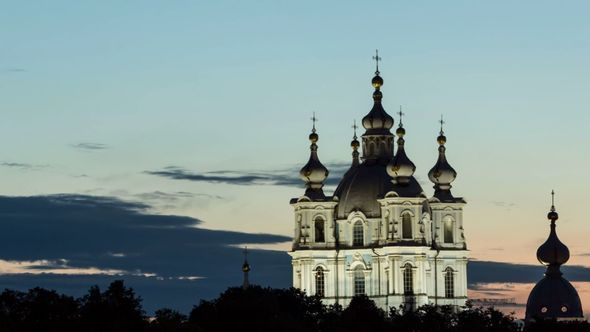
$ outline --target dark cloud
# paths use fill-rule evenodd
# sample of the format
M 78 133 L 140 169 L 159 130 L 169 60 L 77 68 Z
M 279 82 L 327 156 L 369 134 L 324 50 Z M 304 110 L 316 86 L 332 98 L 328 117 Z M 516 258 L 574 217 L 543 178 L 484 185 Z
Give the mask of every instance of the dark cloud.
M 273 185 L 303 187 L 304 183 L 299 177 L 299 168 L 294 167 L 287 169 L 270 170 L 262 171 L 243 171 L 221 170 L 205 172 L 193 172 L 177 166 L 169 166 L 161 170 L 153 171 L 146 171 L 145 173 L 177 180 L 184 180 L 202 182 L 231 184 L 238 185 Z M 336 186 L 344 173 L 350 168 L 350 163 L 335 162 L 326 164 L 330 172 L 329 176 L 325 182 L 325 186 Z
M 468 278 L 471 288 L 474 284 L 481 283 L 535 283 L 541 279 L 546 269 L 543 265 L 539 265 L 513 264 L 487 261 L 481 261 L 471 260 L 468 265 Z M 572 266 L 566 265 L 561 268 L 565 278 L 571 281 L 586 281 L 590 280 L 590 268 L 581 266 Z
M 241 244 L 262 244 L 288 241 L 287 237 L 268 234 L 252 234 L 228 231 L 210 230 L 199 228 L 200 220 L 188 217 L 150 214 L 146 211 L 151 206 L 141 203 L 123 201 L 115 198 L 79 195 L 53 195 L 28 197 L 0 197 L 0 259 L 8 261 L 47 261 L 32 270 L 70 268 L 130 271 L 121 276 L 94 275 L 26 274 L 0 275 L 0 284 L 4 287 L 23 289 L 38 286 L 54 288 L 60 291 L 79 294 L 95 283 L 106 284 L 116 278 L 128 280 L 145 299 L 146 310 L 152 311 L 158 307 L 169 306 L 186 312 L 202 298 L 210 298 L 217 295 L 228 286 L 241 284 L 241 264 L 243 259 L 242 250 L 234 246 Z M 251 250 L 250 260 L 253 268 L 251 278 L 253 282 L 276 287 L 288 287 L 291 279 L 290 260 L 285 252 Z M 189 280 L 191 276 L 204 279 Z
M 78 296 L 83 294 L 93 284 L 105 286 L 114 279 L 125 279 L 144 299 L 145 308 L 150 312 L 160 307 L 168 306 L 186 312 L 201 299 L 213 298 L 229 286 L 240 285 L 242 277 L 241 268 L 243 254 L 239 244 L 264 244 L 290 241 L 289 237 L 267 234 L 256 234 L 204 229 L 199 227 L 201 221 L 191 217 L 149 214 L 150 205 L 108 197 L 77 195 L 51 195 L 27 197 L 0 197 L 0 259 L 7 261 L 41 262 L 30 267 L 30 273 L 0 275 L 0 284 L 3 288 L 24 289 L 39 286 Z M 468 265 L 468 280 L 472 288 L 483 283 L 534 283 L 543 277 L 544 267 L 539 265 L 523 265 L 473 260 Z M 249 259 L 252 266 L 251 281 L 265 286 L 290 287 L 292 282 L 290 258 L 285 252 L 265 250 L 252 250 Z M 590 281 L 590 268 L 566 265 L 563 269 L 565 277 L 572 281 Z M 95 274 L 91 275 L 59 274 L 54 271 L 77 268 L 122 271 L 122 275 Z M 181 192 L 170 194 L 183 196 L 189 194 Z M 495 293 L 496 289 L 481 289 Z M 39 273 L 52 270 L 52 273 Z
M 192 198 L 198 195 L 188 192 L 173 192 L 171 193 L 159 191 L 152 191 L 154 192 L 141 193 L 134 195 L 138 198 L 142 200 L 147 200 L 170 201 L 174 201 L 179 199 L 188 198 Z M 207 195 L 208 198 L 212 197 L 211 195 Z M 207 194 L 201 194 L 198 196 L 205 195 Z
M 71 147 L 75 148 L 80 150 L 89 151 L 103 150 L 108 148 L 107 144 L 88 142 L 81 142 L 83 143 L 71 144 Z
M 11 168 L 23 170 L 36 170 L 45 168 L 49 167 L 47 165 L 43 165 L 27 163 L 16 162 L 0 161 L 0 166 L 3 167 Z

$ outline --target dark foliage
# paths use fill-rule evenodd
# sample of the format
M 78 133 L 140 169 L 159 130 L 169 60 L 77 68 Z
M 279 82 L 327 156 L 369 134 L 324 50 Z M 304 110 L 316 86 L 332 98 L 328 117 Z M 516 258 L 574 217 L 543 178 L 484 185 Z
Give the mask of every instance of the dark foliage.
M 366 296 L 356 296 L 344 310 L 340 305 L 325 306 L 318 297 L 305 295 L 302 291 L 295 289 L 275 289 L 252 286 L 247 289 L 229 288 L 216 299 L 205 301 L 194 307 L 189 316 L 167 308 L 156 311 L 155 316 L 148 319 L 142 309 L 141 300 L 131 288 L 125 287 L 123 281 L 114 281 L 103 293 L 97 286 L 91 287 L 86 295 L 77 299 L 37 287 L 26 292 L 7 290 L 0 294 L 0 332 L 65 331 L 92 332 L 96 331 L 163 332 L 255 331 L 315 331 L 320 332 L 351 331 L 439 332 L 514 332 L 519 331 L 512 315 L 506 315 L 496 309 L 468 306 L 460 311 L 450 306 L 425 305 L 413 310 L 406 310 L 402 307 L 390 309 L 387 314 Z M 590 332 L 590 324 L 584 321 L 560 321 L 544 320 L 531 323 L 525 328 L 525 332 Z

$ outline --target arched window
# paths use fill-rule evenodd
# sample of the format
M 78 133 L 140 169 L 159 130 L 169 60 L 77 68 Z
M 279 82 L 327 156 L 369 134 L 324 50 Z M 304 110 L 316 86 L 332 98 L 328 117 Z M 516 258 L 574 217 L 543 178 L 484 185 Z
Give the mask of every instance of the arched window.
M 412 231 L 412 219 L 410 213 L 406 213 L 402 215 L 402 238 L 405 239 L 411 239 L 413 238 Z
M 454 296 L 454 273 L 452 268 L 448 267 L 445 271 L 445 275 L 444 279 L 445 285 L 445 297 L 448 298 L 453 298 Z
M 413 276 L 412 265 L 408 263 L 406 263 L 404 267 L 403 278 L 404 294 L 409 295 L 410 295 L 414 293 L 413 286 Z
M 315 225 L 315 242 L 325 242 L 324 229 L 325 224 L 324 220 L 320 217 L 316 217 L 314 225 Z
M 364 295 L 365 293 L 365 277 L 363 269 L 361 266 L 357 266 L 359 267 L 355 268 L 354 275 L 354 283 L 353 281 L 354 289 L 354 294 L 355 296 L 360 295 Z
M 316 291 L 316 295 L 323 298 L 325 295 L 325 283 L 324 272 L 322 267 L 318 267 L 316 268 L 315 281 Z
M 353 227 L 353 246 L 363 246 L 364 244 L 364 233 L 363 226 L 361 221 L 356 221 Z
M 444 243 L 454 243 L 454 222 L 452 218 L 448 216 L 444 218 L 443 223 L 443 233 Z

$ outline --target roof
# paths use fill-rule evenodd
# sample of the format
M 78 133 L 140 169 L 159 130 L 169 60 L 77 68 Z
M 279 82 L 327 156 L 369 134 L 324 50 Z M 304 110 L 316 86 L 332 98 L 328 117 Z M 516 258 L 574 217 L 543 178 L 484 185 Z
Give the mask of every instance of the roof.
M 339 203 L 336 209 L 336 218 L 341 219 L 347 218 L 349 213 L 356 211 L 360 211 L 369 218 L 374 218 L 381 217 L 381 206 L 377 200 L 384 198 L 385 194 L 391 191 L 395 191 L 400 197 L 426 197 L 421 187 L 415 178 L 411 177 L 409 183 L 404 186 L 393 184 L 386 170 L 387 162 L 370 162 L 366 161 L 358 165 L 353 166 L 345 173 L 334 193 L 339 199 Z

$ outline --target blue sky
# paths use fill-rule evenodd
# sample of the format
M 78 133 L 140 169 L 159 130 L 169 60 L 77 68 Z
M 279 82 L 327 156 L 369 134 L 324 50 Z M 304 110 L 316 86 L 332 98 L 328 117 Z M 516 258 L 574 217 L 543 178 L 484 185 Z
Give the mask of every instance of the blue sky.
M 374 49 L 380 49 L 384 105 L 391 115 L 404 105 L 407 153 L 417 166 L 416 174 L 428 191 L 427 173 L 436 160 L 437 121 L 442 113 L 446 118 L 447 157 L 459 174 L 453 192 L 466 197 L 466 236 L 475 259 L 534 265 L 536 249 L 548 233 L 546 217 L 551 189 L 556 189 L 560 236 L 572 251 L 571 265 L 590 265 L 584 189 L 590 181 L 587 150 L 590 95 L 590 26 L 587 1 L 516 1 L 333 2 L 227 1 L 205 2 L 172 1 L 18 2 L 0 1 L 0 115 L 0 180 L 3 196 L 43 196 L 60 193 L 106 197 L 145 204 L 148 213 L 198 218 L 200 229 L 291 236 L 292 216 L 288 200 L 301 194 L 303 189 L 289 183 L 307 159 L 311 112 L 317 113 L 320 158 L 332 171 L 332 182 L 349 161 L 352 119 L 360 120 L 370 109 Z M 199 175 L 268 175 L 289 179 L 287 183 L 246 183 L 176 180 L 156 175 L 168 167 Z M 26 260 L 59 259 L 32 253 Z M 0 252 L 0 260 L 21 259 Z M 274 247 L 287 250 L 288 244 Z

